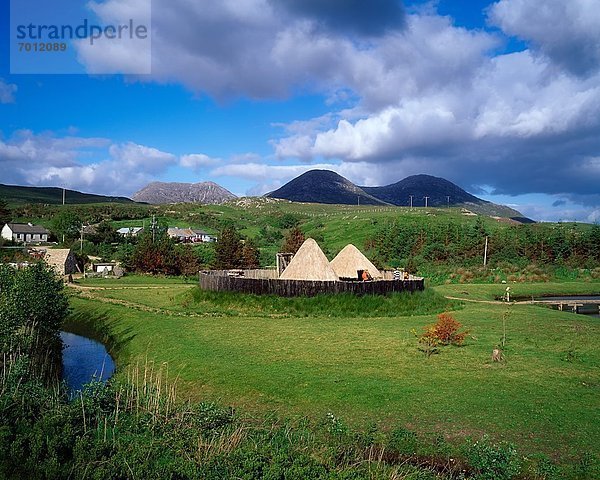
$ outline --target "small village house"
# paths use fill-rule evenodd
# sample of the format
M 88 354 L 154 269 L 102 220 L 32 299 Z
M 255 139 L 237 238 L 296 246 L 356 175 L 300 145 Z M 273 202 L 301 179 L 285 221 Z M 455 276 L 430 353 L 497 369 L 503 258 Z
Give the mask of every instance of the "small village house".
M 41 226 L 34 225 L 30 223 L 26 224 L 8 223 L 2 228 L 1 235 L 4 239 L 21 243 L 40 243 L 47 242 L 50 234 L 48 230 Z
M 211 235 L 204 231 L 199 229 L 191 229 L 195 234 L 199 241 L 204 242 L 214 242 L 217 240 L 215 236 Z
M 216 241 L 216 238 L 212 236 L 203 230 L 188 228 L 169 227 L 167 231 L 167 235 L 172 238 L 179 242 L 188 243 L 211 242 Z
M 125 237 L 129 236 L 130 237 L 136 237 L 142 233 L 144 229 L 143 227 L 123 227 L 118 229 L 117 228 L 117 233 L 122 236 Z

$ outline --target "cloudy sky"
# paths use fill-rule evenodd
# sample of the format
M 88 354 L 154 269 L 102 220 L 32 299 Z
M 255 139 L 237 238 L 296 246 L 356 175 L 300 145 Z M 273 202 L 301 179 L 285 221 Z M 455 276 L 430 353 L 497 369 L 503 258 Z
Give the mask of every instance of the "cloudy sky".
M 261 195 L 311 168 L 330 168 L 361 185 L 387 185 L 417 172 L 441 176 L 486 199 L 511 205 L 537 220 L 600 221 L 600 11 L 596 0 L 409 1 L 381 0 L 152 0 L 152 27 L 151 73 L 139 75 L 103 74 L 135 64 L 143 56 L 126 42 L 92 49 L 84 42 L 70 44 L 88 75 L 11 75 L 9 0 L 2 0 L 0 48 L 0 183 L 67 187 L 93 193 L 130 195 L 150 181 L 216 181 L 237 194 Z M 148 0 L 77 1 L 91 20 L 123 22 L 147 8 Z

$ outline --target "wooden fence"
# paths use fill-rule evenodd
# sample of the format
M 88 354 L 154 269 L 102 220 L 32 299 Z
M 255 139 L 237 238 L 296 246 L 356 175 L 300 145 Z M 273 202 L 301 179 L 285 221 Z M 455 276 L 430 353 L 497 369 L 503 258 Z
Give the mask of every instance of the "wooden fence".
M 314 296 L 321 294 L 336 294 L 347 293 L 360 296 L 365 295 L 385 295 L 390 293 L 407 291 L 411 292 L 424 290 L 424 278 L 415 278 L 408 280 L 384 280 L 363 282 L 355 281 L 320 281 L 282 280 L 275 278 L 251 278 L 243 276 L 228 276 L 224 271 L 200 271 L 199 280 L 200 288 L 211 291 L 223 292 L 228 291 L 260 295 L 271 294 L 285 297 Z

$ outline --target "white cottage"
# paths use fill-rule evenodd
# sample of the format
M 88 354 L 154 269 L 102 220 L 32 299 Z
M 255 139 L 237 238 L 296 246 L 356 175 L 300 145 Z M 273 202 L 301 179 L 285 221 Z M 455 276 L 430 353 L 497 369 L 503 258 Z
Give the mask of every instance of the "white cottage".
M 30 223 L 26 224 L 8 223 L 2 229 L 1 234 L 2 238 L 22 243 L 38 243 L 47 242 L 50 232 L 43 227 L 34 225 Z

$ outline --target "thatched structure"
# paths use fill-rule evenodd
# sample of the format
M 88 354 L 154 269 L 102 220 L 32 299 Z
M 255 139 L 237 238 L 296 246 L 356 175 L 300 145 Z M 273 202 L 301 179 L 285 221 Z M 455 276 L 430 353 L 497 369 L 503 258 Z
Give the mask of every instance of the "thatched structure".
M 359 272 L 367 271 L 373 279 L 378 279 L 382 278 L 382 275 L 372 263 L 358 248 L 351 244 L 349 244 L 341 250 L 335 258 L 331 261 L 330 265 L 336 274 L 341 279 L 360 279 Z
M 299 280 L 322 281 L 339 281 L 338 277 L 330 265 L 329 261 L 314 239 L 310 238 L 304 242 L 280 277 L 283 280 Z

